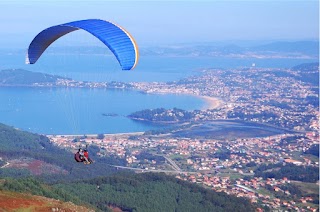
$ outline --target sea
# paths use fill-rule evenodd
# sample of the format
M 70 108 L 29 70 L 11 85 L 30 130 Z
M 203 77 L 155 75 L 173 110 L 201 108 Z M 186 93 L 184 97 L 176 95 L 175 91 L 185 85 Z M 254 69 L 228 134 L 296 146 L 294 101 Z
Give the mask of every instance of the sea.
M 165 127 L 131 120 L 127 116 L 136 111 L 147 109 L 164 108 L 168 109 L 176 107 L 186 110 L 202 109 L 207 104 L 203 99 L 188 95 L 166 94 L 147 94 L 134 90 L 91 88 L 66 88 L 0 87 L 0 122 L 26 131 L 43 134 L 71 134 L 84 135 L 89 134 L 112 133 L 141 132 Z M 318 61 L 311 59 L 259 59 L 255 58 L 237 59 L 232 58 L 192 57 L 148 56 L 141 55 L 136 69 L 129 71 L 122 71 L 116 59 L 112 55 L 62 54 L 44 54 L 35 65 L 25 65 L 25 52 L 0 51 L 0 70 L 21 68 L 26 70 L 63 76 L 82 81 L 109 82 L 113 81 L 128 82 L 171 82 L 195 75 L 201 74 L 202 70 L 213 68 L 225 69 L 250 67 L 255 63 L 255 67 L 288 68 L 304 63 Z

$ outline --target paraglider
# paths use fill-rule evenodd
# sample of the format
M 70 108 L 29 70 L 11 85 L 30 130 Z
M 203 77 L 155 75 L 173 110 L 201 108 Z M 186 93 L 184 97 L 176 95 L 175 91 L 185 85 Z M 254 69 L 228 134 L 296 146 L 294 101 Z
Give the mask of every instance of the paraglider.
M 80 29 L 84 30 L 88 32 L 97 38 L 101 41 L 110 49 L 117 59 L 123 70 L 130 70 L 134 69 L 137 64 L 139 55 L 137 45 L 135 41 L 131 35 L 126 30 L 119 26 L 111 22 L 98 19 L 86 19 L 88 20 L 83 20 L 71 22 L 50 27 L 40 32 L 32 41 L 29 46 L 26 57 L 26 64 L 34 64 L 51 44 L 61 37 L 69 33 Z
M 88 151 L 88 147 L 87 144 L 85 149 L 82 149 L 80 146 L 77 152 L 75 153 L 74 157 L 77 163 L 78 162 L 83 162 L 85 164 L 91 164 L 94 162 L 90 159 Z
M 63 36 L 71 32 L 78 30 L 83 30 L 88 32 L 101 41 L 105 45 L 109 48 L 116 58 L 121 66 L 122 70 L 130 70 L 134 69 L 138 62 L 139 56 L 138 47 L 133 37 L 123 28 L 111 22 L 98 19 L 88 19 L 86 20 L 80 20 L 53 26 L 45 29 L 35 36 L 28 48 L 26 58 L 26 64 L 35 64 L 48 47 L 58 39 Z M 93 162 L 89 157 L 87 146 L 85 149 L 79 148 L 77 152 L 75 153 L 74 158 L 77 162 L 81 162 L 85 164 L 92 164 Z

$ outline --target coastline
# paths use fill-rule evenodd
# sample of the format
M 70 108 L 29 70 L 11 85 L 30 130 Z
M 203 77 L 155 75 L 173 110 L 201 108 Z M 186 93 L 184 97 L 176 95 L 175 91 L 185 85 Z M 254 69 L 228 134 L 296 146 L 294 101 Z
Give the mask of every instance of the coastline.
M 92 138 L 96 137 L 100 134 L 99 133 L 97 134 L 42 134 L 49 137 L 82 137 L 84 136 Z M 142 135 L 146 132 L 141 132 L 142 131 L 138 132 L 132 132 L 116 133 L 102 133 L 103 135 L 107 137 L 110 136 L 123 136 L 138 135 Z
M 186 95 L 192 96 L 196 98 L 201 99 L 205 101 L 205 104 L 206 105 L 202 106 L 201 110 L 215 109 L 220 107 L 223 103 L 224 102 L 220 99 L 216 97 L 206 96 L 204 96 L 188 92 L 177 92 L 159 91 L 150 91 L 140 90 L 141 92 L 149 94 L 159 94 L 164 95 L 169 94 Z M 138 88 L 137 90 L 139 90 Z
M 202 99 L 206 102 L 206 103 L 207 104 L 202 107 L 202 110 L 214 109 L 218 108 L 222 105 L 223 101 L 215 97 L 205 96 L 195 96 Z

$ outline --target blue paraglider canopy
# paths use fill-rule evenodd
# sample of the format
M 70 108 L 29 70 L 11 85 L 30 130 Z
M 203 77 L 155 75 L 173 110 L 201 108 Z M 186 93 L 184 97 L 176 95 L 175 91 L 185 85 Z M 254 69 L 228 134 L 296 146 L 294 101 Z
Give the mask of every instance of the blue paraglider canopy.
M 138 50 L 137 44 L 133 38 L 126 30 L 119 26 L 111 22 L 98 19 L 90 19 L 86 20 L 83 20 L 71 22 L 50 27 L 40 32 L 32 41 L 29 46 L 26 58 L 26 64 L 34 64 L 40 57 L 47 48 L 55 41 L 59 38 L 71 32 L 81 29 L 86 31 L 96 37 L 106 45 L 113 53 L 117 59 L 121 66 L 123 70 L 130 70 L 134 68 L 137 64 L 139 55 Z

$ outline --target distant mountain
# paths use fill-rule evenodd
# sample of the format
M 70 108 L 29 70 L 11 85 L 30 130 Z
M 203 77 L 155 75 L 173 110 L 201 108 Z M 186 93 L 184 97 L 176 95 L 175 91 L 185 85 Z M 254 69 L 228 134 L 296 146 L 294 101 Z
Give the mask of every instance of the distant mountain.
M 319 54 L 319 42 L 313 41 L 299 41 L 295 42 L 274 42 L 269 44 L 256 46 L 255 47 L 251 47 L 250 50 L 255 51 L 263 51 L 268 52 L 273 51 L 271 52 L 286 53 L 302 53 L 308 55 L 312 55 L 314 56 Z
M 319 41 L 280 41 L 265 43 L 267 42 L 246 42 L 237 41 L 233 42 L 213 42 L 205 43 L 197 42 L 199 43 L 176 44 L 157 46 L 145 46 L 139 47 L 139 54 L 143 56 L 188 56 L 227 57 L 234 57 L 239 58 L 248 57 L 248 58 L 252 57 L 281 58 L 285 57 L 296 58 L 317 58 L 319 55 Z M 45 54 L 79 55 L 83 54 L 86 55 L 90 55 L 94 54 L 101 55 L 113 56 L 111 51 L 106 46 L 62 46 L 58 47 L 50 47 Z M 10 50 L 11 54 L 20 54 L 25 51 L 20 50 Z M 9 49 L 5 51 L 0 49 L 0 52 L 8 53 Z
M 140 51 L 141 55 L 151 55 L 174 56 L 208 56 L 217 57 L 221 56 L 228 57 L 262 57 L 269 58 L 267 57 L 278 58 L 289 57 L 293 58 L 306 57 L 316 58 L 319 54 L 319 41 L 298 41 L 296 42 L 273 42 L 268 44 L 243 47 L 235 44 L 229 44 L 219 45 L 215 44 L 175 45 L 162 47 L 142 48 Z
M 35 83 L 53 83 L 57 81 L 59 79 L 69 79 L 60 76 L 47 74 L 35 72 L 28 71 L 23 69 L 7 69 L 5 70 L 1 70 L 0 73 L 0 85 L 31 85 Z

